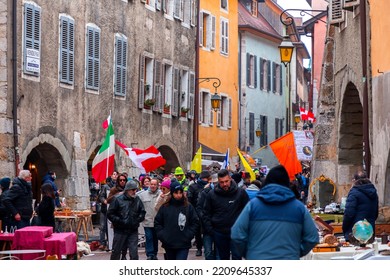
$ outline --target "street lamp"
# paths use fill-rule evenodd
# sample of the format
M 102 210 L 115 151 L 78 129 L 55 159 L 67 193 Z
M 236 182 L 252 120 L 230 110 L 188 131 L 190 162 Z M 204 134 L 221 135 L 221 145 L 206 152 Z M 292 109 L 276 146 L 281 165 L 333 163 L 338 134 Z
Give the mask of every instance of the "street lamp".
M 256 137 L 260 138 L 262 133 L 261 128 L 260 130 L 260 126 L 258 126 L 255 131 L 255 133 Z
M 294 48 L 294 47 L 289 37 L 290 36 L 284 36 L 284 38 L 280 46 L 278 47 L 280 51 L 280 55 L 281 61 L 285 66 L 286 68 L 291 61 Z
M 204 78 L 199 78 L 197 79 L 199 84 L 206 81 L 207 82 L 209 82 L 211 80 L 217 80 L 213 82 L 213 86 L 215 89 L 215 93 L 212 95 L 211 100 L 211 106 L 212 108 L 215 112 L 219 110 L 220 109 L 221 99 L 220 95 L 218 95 L 217 89 L 221 84 L 221 82 L 219 78 L 213 77 L 208 77 Z

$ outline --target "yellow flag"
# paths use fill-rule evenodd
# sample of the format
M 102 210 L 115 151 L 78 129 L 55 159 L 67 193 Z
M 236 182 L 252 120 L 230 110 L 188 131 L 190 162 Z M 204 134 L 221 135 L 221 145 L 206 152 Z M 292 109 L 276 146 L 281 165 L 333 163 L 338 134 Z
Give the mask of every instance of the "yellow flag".
M 243 156 L 239 149 L 237 147 L 237 151 L 241 161 L 244 167 L 245 171 L 249 173 L 251 178 L 251 180 L 255 180 L 256 178 L 255 174 L 252 169 L 248 162 L 247 161 Z
M 193 161 L 191 163 L 190 168 L 191 170 L 195 170 L 198 174 L 199 173 L 202 171 L 202 146 L 200 146 L 197 152 L 194 157 Z

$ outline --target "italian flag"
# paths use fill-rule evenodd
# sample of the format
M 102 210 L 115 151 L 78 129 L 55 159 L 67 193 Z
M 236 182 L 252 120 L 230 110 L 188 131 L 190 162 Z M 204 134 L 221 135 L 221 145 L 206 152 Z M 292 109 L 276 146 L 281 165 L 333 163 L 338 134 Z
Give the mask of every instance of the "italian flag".
M 107 130 L 106 136 L 104 141 L 102 145 L 94 159 L 92 165 L 92 175 L 96 182 L 104 182 L 107 177 L 113 173 L 114 169 L 115 144 L 114 132 L 112 124 L 111 117 Z

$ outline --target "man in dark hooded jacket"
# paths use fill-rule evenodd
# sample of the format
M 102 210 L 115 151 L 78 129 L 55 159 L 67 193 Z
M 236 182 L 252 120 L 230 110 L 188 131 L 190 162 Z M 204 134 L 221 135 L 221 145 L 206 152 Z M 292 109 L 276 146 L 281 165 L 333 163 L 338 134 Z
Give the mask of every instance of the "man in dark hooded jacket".
M 57 186 L 55 183 L 56 178 L 56 174 L 54 171 L 50 171 L 43 177 L 42 184 L 49 183 L 52 187 L 54 192 L 55 198 L 55 206 L 59 208 L 61 205 L 59 197 L 60 193 L 60 190 L 58 190 Z
M 241 258 L 233 246 L 230 235 L 232 226 L 249 200 L 247 192 L 243 189 L 239 188 L 226 169 L 223 169 L 218 172 L 218 182 L 214 188 L 206 196 L 203 213 L 205 232 L 210 233 L 214 238 L 218 253 L 221 260 L 226 260 L 230 259 L 230 253 L 233 260 L 241 259 Z
M 279 165 L 272 168 L 267 175 L 264 182 L 264 186 L 257 194 L 257 196 L 250 201 L 243 210 L 233 226 L 232 231 L 232 239 L 238 250 L 243 257 L 248 260 L 297 260 L 308 253 L 319 241 L 318 231 L 310 214 L 306 208 L 295 196 L 293 192 L 289 187 L 290 181 L 289 176 L 284 166 Z
M 5 195 L 3 199 L 3 203 L 9 213 L 11 213 L 11 222 L 13 226 L 17 226 L 18 229 L 28 226 L 30 226 L 30 220 L 33 214 L 32 199 L 33 196 L 31 184 L 31 174 L 29 170 L 21 170 L 18 177 L 15 178 L 12 183 L 12 186 L 9 190 Z
M 375 237 L 375 222 L 378 216 L 378 197 L 377 192 L 375 187 L 367 177 L 366 172 L 360 171 L 354 175 L 353 180 L 354 185 L 349 191 L 345 207 L 342 228 L 346 241 L 350 241 L 353 226 L 357 222 L 365 219 L 372 225 L 374 234 L 373 233 L 373 237 Z

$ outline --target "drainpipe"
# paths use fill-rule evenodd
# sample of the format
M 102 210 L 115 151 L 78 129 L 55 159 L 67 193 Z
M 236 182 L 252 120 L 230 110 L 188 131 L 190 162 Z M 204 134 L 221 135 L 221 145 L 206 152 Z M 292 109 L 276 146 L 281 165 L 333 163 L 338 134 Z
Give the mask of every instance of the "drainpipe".
M 193 156 L 195 156 L 197 149 L 199 129 L 199 22 L 198 22 L 196 26 L 196 33 L 195 48 L 196 52 L 195 63 L 195 92 L 194 109 L 193 130 L 193 146 L 192 148 Z M 199 21 L 200 1 L 201 0 L 197 0 L 197 15 L 198 21 Z
M 366 12 L 366 0 L 360 2 L 360 18 L 361 40 L 362 57 L 363 91 L 363 131 L 364 153 L 364 159 L 365 167 L 368 177 L 370 177 L 371 159 L 370 145 L 369 132 L 369 109 L 368 94 L 367 71 L 367 32 L 366 27 L 367 29 Z
M 14 151 L 15 163 L 15 176 L 17 176 L 19 172 L 19 149 L 18 142 L 17 109 L 17 52 L 17 0 L 14 0 L 12 7 L 12 69 L 12 93 L 13 97 L 12 99 L 13 105 L 12 103 L 13 127 Z
M 238 65 L 238 76 L 239 74 L 238 81 L 238 88 L 239 86 L 238 93 L 239 100 L 238 105 L 238 132 L 239 130 L 238 146 L 241 150 L 242 149 L 242 145 L 241 147 L 242 141 L 242 134 L 241 130 L 242 120 L 241 121 L 242 106 L 241 101 L 242 103 L 242 98 L 241 93 L 242 95 L 241 82 L 242 84 L 241 77 L 241 65 L 242 45 L 242 33 L 240 32 L 238 33 L 239 39 L 239 46 Z

